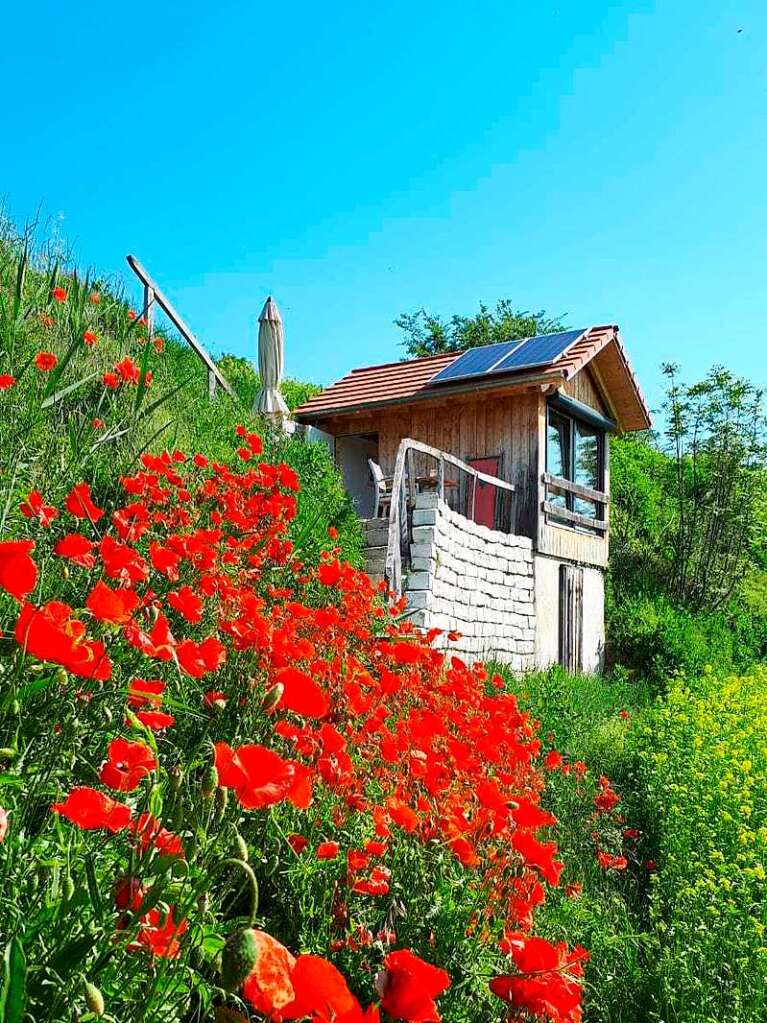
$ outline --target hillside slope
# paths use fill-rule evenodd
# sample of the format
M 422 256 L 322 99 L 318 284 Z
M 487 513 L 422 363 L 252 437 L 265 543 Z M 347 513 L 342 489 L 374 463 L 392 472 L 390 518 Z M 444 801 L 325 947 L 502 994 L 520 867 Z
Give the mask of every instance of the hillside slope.
M 40 490 L 53 504 L 67 492 L 74 465 L 91 481 L 96 493 L 103 497 L 122 472 L 127 472 L 144 450 L 180 450 L 190 454 L 203 448 L 212 458 L 226 458 L 235 426 L 240 423 L 264 435 L 267 458 L 291 464 L 300 474 L 303 486 L 298 519 L 293 528 L 294 538 L 308 544 L 331 523 L 338 527 L 344 556 L 356 561 L 360 541 L 356 517 L 324 447 L 276 436 L 250 410 L 260 382 L 249 361 L 224 355 L 220 366 L 237 394 L 236 401 L 221 392 L 212 402 L 207 395 L 207 370 L 190 348 L 167 329 L 158 329 L 149 339 L 146 326 L 127 301 L 121 286 L 63 268 L 43 247 L 34 254 L 30 243 L 5 226 L 0 235 L 0 371 L 6 387 L 0 392 L 0 439 L 5 477 L 13 482 L 2 520 L 18 515 L 19 500 L 31 490 Z M 290 408 L 298 405 L 314 390 L 311 385 L 288 379 L 283 390 Z

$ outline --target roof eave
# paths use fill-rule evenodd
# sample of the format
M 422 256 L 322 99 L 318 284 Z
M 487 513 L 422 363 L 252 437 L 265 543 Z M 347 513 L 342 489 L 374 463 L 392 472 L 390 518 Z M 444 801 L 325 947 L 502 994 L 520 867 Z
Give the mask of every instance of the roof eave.
M 310 422 L 331 418 L 338 415 L 351 415 L 362 412 L 438 400 L 447 396 L 496 390 L 501 391 L 510 391 L 539 384 L 557 387 L 567 379 L 566 373 L 558 370 L 553 372 L 549 370 L 544 374 L 529 374 L 522 377 L 499 380 L 477 381 L 470 384 L 447 386 L 421 391 L 404 397 L 361 403 L 353 405 L 341 405 L 313 412 L 296 409 L 294 415 L 298 422 Z

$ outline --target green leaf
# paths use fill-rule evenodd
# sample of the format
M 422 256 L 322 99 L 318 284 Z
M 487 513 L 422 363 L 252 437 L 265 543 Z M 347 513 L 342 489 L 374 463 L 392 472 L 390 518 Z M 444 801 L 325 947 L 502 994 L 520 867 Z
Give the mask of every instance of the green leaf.
M 21 1023 L 25 1012 L 27 968 L 25 955 L 22 943 L 18 937 L 13 937 L 6 947 L 4 955 L 4 968 L 3 987 L 0 996 L 0 1023 Z

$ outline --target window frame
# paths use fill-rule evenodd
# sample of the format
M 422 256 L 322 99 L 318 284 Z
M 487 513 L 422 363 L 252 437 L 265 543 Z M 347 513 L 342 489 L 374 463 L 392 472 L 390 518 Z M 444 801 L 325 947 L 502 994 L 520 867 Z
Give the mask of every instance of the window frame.
M 590 488 L 606 494 L 607 447 L 606 438 L 608 429 L 594 422 L 589 422 L 585 416 L 580 416 L 549 400 L 547 406 L 545 444 L 545 464 L 547 473 L 577 484 L 576 476 L 577 456 L 577 426 L 584 427 L 597 438 L 597 485 Z M 566 446 L 563 452 L 564 474 L 555 473 L 550 464 L 550 450 L 549 441 L 552 419 L 552 415 L 566 424 Z M 548 494 L 546 500 L 553 503 L 552 498 L 565 498 L 561 509 L 587 516 L 582 512 L 578 512 L 575 506 L 576 501 L 590 501 L 569 491 L 560 492 L 559 494 Z M 595 522 L 605 521 L 605 504 L 591 500 L 595 513 L 593 517 Z M 556 517 L 556 512 L 552 511 L 551 515 Z M 588 529 L 588 526 L 576 527 Z

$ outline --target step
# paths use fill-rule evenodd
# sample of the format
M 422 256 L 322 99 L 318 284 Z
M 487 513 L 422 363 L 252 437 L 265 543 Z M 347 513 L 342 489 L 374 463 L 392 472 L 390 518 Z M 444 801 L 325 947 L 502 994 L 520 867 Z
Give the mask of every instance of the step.
M 367 574 L 382 573 L 385 571 L 387 548 L 385 546 L 368 547 L 364 552 L 366 568 Z
M 364 534 L 366 545 L 370 547 L 385 546 L 388 544 L 388 537 L 389 533 L 388 520 L 383 520 L 386 524 L 383 526 L 377 526 L 369 528 L 366 526 Z M 381 520 L 369 520 L 372 522 Z

